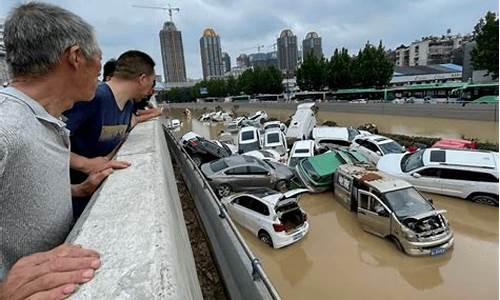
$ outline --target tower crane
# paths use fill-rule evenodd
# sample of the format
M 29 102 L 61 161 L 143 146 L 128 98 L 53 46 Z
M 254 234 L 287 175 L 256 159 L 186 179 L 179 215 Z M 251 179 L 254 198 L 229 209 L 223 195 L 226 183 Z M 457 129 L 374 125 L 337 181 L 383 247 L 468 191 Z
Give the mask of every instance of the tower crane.
M 181 10 L 178 8 L 173 8 L 169 3 L 168 7 L 149 6 L 137 5 L 132 5 L 132 6 L 137 8 L 152 9 L 163 10 L 168 11 L 169 19 L 170 17 L 170 22 L 173 22 L 173 12 L 178 12 Z

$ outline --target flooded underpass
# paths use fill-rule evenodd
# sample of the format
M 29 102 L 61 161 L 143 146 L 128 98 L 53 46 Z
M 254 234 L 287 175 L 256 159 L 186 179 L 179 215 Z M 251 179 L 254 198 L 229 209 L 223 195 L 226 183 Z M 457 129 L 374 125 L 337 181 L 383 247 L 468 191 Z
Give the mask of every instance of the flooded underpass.
M 307 194 L 302 197 L 299 204 L 307 212 L 310 225 L 310 230 L 306 237 L 297 243 L 281 249 L 271 249 L 243 228 L 240 231 L 260 261 L 283 299 L 475 299 L 499 299 L 498 255 L 498 209 L 455 198 L 429 194 L 437 207 L 448 211 L 447 216 L 455 235 L 455 247 L 442 256 L 432 257 L 410 257 L 398 251 L 393 243 L 363 231 L 357 221 L 355 214 L 345 209 L 334 197 L 332 191 L 319 194 Z M 212 124 L 183 119 L 183 127 L 176 133 L 179 135 L 192 130 L 208 138 L 216 138 L 223 128 L 222 124 Z

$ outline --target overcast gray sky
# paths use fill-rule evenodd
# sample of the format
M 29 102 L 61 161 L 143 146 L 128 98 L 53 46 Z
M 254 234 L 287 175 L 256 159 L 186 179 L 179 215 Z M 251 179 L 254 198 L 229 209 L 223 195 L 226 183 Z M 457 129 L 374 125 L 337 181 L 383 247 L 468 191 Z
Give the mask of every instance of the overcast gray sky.
M 166 11 L 135 8 L 131 5 L 165 6 L 169 3 L 181 10 L 173 16 L 177 27 L 182 32 L 188 78 L 202 78 L 199 40 L 205 27 L 212 27 L 220 35 L 223 51 L 228 52 L 233 66 L 236 58 L 244 49 L 260 45 L 269 46 L 262 51 L 273 51 L 272 45 L 282 29 L 289 28 L 297 35 L 300 42 L 309 31 L 316 31 L 322 37 L 324 55 L 330 57 L 336 47 L 346 47 L 354 54 L 368 41 L 375 43 L 382 39 L 386 48 L 394 48 L 403 43 L 406 44 L 423 36 L 445 34 L 449 27 L 453 33 L 467 34 L 472 31 L 475 24 L 489 9 L 498 13 L 498 0 L 490 0 L 320 0 L 183 0 L 56 0 L 47 2 L 59 5 L 80 15 L 95 27 L 102 50 L 104 61 L 130 49 L 137 49 L 150 53 L 157 63 L 157 73 L 163 75 L 159 37 L 159 31 L 168 17 Z M 0 16 L 5 16 L 11 8 L 23 1 L 7 0 L 0 0 Z M 256 48 L 246 53 L 256 52 Z

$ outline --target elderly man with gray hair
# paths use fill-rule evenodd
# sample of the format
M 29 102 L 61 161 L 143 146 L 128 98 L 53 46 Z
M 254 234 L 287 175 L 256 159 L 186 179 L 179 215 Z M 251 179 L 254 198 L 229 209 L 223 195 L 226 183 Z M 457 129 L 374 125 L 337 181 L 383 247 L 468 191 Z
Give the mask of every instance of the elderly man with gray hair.
M 75 102 L 93 99 L 101 66 L 101 52 L 91 26 L 75 14 L 56 6 L 35 2 L 21 5 L 14 9 L 6 19 L 4 31 L 4 39 L 8 62 L 13 78 L 10 87 L 0 90 L 0 299 L 62 299 L 73 293 L 77 286 L 92 279 L 101 263 L 98 252 L 78 246 L 63 243 L 72 226 L 72 212 L 71 195 L 89 195 L 113 169 L 107 169 L 94 174 L 81 184 L 71 186 L 69 173 L 70 143 L 68 131 L 60 118 L 61 114 L 72 107 Z

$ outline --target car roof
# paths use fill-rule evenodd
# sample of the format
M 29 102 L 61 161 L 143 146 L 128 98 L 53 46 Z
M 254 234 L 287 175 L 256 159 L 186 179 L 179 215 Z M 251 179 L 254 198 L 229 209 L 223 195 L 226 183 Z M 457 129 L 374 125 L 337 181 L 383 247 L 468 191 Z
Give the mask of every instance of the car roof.
M 315 102 L 311 102 L 309 103 L 304 103 L 297 105 L 297 110 L 312 109 L 316 104 Z
M 382 193 L 405 188 L 414 187 L 409 183 L 407 182 L 380 171 L 373 167 L 369 167 L 357 165 L 343 164 L 345 165 L 340 166 L 341 170 L 355 178 L 374 188 Z
M 332 139 L 330 138 L 337 139 L 348 140 L 349 135 L 348 132 L 347 127 L 335 127 L 325 126 L 321 126 L 313 129 L 313 133 L 312 134 L 314 139 L 321 139 L 325 138 Z
M 332 169 L 336 169 L 340 165 L 345 163 L 344 158 L 334 150 L 335 151 L 329 151 L 324 153 L 320 155 L 314 156 L 306 159 L 311 165 L 318 174 L 320 176 L 324 176 L 332 173 Z
M 498 171 L 498 152 L 481 151 L 462 149 L 452 149 L 432 148 L 424 149 L 423 159 L 424 165 L 437 165 L 454 166 L 476 168 L 494 169 L 494 170 Z
M 299 149 L 310 149 L 314 147 L 314 141 L 312 140 L 298 140 L 293 144 L 293 148 L 294 150 Z
M 241 155 L 234 155 L 227 157 L 223 158 L 228 166 L 229 167 L 233 167 L 241 165 L 260 165 L 258 162 L 257 158 L 251 156 Z
M 392 142 L 393 140 L 387 137 L 381 135 L 377 135 L 373 134 L 371 135 L 363 136 L 360 138 L 367 140 L 368 140 L 377 144 L 382 144 L 388 142 Z

